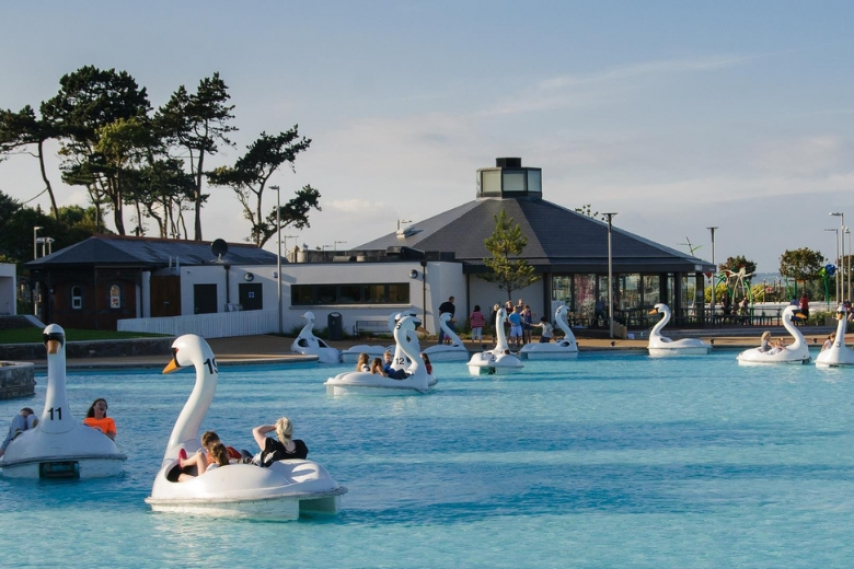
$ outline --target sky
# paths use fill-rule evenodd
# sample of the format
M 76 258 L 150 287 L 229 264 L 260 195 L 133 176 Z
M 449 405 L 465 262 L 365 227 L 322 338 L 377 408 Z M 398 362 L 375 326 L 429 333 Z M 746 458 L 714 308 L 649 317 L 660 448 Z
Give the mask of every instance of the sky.
M 496 156 L 521 157 L 525 166 L 543 168 L 543 198 L 572 210 L 590 203 L 592 211 L 615 212 L 614 226 L 673 248 L 712 261 L 711 227 L 715 226 L 715 262 L 740 254 L 758 263 L 757 273 L 776 272 L 783 251 L 809 246 L 833 260 L 842 219 L 827 214 L 840 211 L 854 225 L 854 22 L 854 2 L 723 1 L 717 2 L 429 1 L 219 2 L 11 1 L 0 7 L 0 108 L 18 110 L 55 96 L 61 76 L 87 65 L 127 71 L 148 91 L 153 108 L 162 105 L 181 84 L 193 93 L 200 80 L 219 71 L 233 99 L 236 148 L 224 148 L 208 164 L 231 165 L 262 132 L 278 133 L 298 124 L 300 133 L 313 141 L 309 150 L 298 157 L 294 171 L 282 167 L 270 181 L 281 186 L 283 203 L 307 183 L 320 191 L 322 212 L 311 211 L 309 229 L 283 229 L 283 247 L 351 249 L 397 229 L 398 220 L 417 222 L 475 199 L 475 170 L 494 165 Z M 212 187 L 202 217 L 205 240 L 245 241 L 250 229 L 230 188 Z M 0 163 L 0 191 L 30 205 L 50 209 L 35 158 L 20 154 Z M 47 167 L 61 205 L 86 205 L 85 190 L 60 186 L 57 153 L 53 147 Z M 266 194 L 265 210 L 275 206 L 275 192 Z M 264 248 L 275 252 L 275 239 Z

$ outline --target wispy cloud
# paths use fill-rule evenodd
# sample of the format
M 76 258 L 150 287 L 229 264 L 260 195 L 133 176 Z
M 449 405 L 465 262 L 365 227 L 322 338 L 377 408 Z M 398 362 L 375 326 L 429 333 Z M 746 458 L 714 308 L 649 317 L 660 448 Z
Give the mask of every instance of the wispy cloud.
M 542 111 L 600 103 L 606 99 L 618 96 L 631 86 L 626 82 L 651 76 L 720 70 L 743 64 L 760 56 L 720 55 L 692 59 L 658 60 L 611 68 L 586 74 L 564 75 L 543 80 L 532 90 L 504 100 L 484 111 L 481 115 L 503 115 Z

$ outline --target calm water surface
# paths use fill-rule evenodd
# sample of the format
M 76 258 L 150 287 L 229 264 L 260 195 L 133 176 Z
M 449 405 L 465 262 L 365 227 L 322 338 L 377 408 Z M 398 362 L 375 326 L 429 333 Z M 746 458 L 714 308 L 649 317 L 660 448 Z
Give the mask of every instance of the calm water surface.
M 123 477 L 92 481 L 19 481 L 0 478 L 3 566 L 90 567 L 237 566 L 282 567 L 850 567 L 854 562 L 854 370 L 817 370 L 814 366 L 738 367 L 734 352 L 724 351 L 702 357 L 654 360 L 637 353 L 584 353 L 574 362 L 529 362 L 519 376 L 470 378 L 463 363 L 436 364 L 439 387 L 427 396 L 327 397 L 321 382 L 345 366 L 221 367 L 219 390 L 202 428 L 217 430 L 227 444 L 252 449 L 251 427 L 287 414 L 295 423 L 296 435 L 307 442 L 312 457 L 349 489 L 340 515 L 282 523 L 226 520 L 151 513 L 145 504 L 171 429 L 195 379 L 192 373 L 112 372 L 69 373 L 68 390 L 72 412 L 81 419 L 94 397 L 106 397 L 118 426 L 120 447 L 129 457 Z M 41 375 L 35 398 L 0 402 L 2 426 L 25 404 L 42 411 L 46 379 Z

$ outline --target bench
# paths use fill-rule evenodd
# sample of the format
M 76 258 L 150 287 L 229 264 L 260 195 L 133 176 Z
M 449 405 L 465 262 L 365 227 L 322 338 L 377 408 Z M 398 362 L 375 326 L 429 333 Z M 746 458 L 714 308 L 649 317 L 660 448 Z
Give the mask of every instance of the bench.
M 354 326 L 354 335 L 358 336 L 366 334 L 390 334 L 388 320 L 357 320 Z

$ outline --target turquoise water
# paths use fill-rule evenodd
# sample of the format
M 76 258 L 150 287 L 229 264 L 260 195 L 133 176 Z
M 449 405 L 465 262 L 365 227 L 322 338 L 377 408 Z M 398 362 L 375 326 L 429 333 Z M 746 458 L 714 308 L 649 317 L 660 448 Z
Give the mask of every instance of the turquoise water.
M 854 558 L 854 370 L 817 370 L 814 366 L 738 367 L 734 352 L 724 351 L 701 357 L 654 360 L 637 353 L 583 353 L 574 362 L 527 362 L 522 375 L 472 378 L 463 363 L 435 364 L 439 387 L 429 396 L 327 397 L 321 382 L 345 366 L 222 367 L 217 396 L 202 428 L 217 430 L 226 443 L 251 449 L 251 427 L 287 414 L 310 449 L 310 456 L 349 489 L 339 516 L 281 523 L 215 519 L 151 513 L 145 502 L 173 424 L 194 382 L 193 373 L 119 372 L 69 373 L 68 391 L 72 411 L 80 418 L 95 397 L 105 396 L 118 426 L 120 448 L 130 456 L 123 477 L 90 481 L 21 481 L 0 478 L 3 566 L 243 567 L 850 567 Z M 35 398 L 0 402 L 0 419 L 7 421 L 24 404 L 42 411 L 45 381 L 42 375 Z

